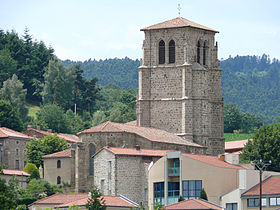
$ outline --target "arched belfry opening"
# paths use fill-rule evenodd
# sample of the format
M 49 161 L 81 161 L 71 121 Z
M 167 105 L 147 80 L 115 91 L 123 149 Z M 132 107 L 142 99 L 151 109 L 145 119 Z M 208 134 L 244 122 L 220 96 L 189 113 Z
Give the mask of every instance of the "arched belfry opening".
M 206 53 L 207 45 L 205 40 L 203 47 L 203 65 L 206 65 Z
M 169 63 L 175 63 L 175 41 L 173 40 L 172 39 L 169 43 Z
M 159 43 L 159 64 L 164 64 L 165 62 L 165 43 L 162 39 Z
M 93 157 L 91 157 L 95 154 L 96 150 L 95 146 L 92 144 L 90 144 L 89 147 L 89 175 L 90 175 L 92 176 L 94 172 L 94 166 Z
M 201 44 L 200 46 L 200 41 L 198 41 L 197 44 L 197 57 L 196 55 L 197 61 L 195 62 L 200 63 L 200 50 Z

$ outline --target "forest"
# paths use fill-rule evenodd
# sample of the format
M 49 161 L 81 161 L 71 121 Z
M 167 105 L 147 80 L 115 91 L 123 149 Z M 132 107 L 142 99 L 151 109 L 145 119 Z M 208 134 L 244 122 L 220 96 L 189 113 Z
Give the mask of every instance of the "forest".
M 13 129 L 22 131 L 30 124 L 35 126 L 40 125 L 42 129 L 51 129 L 55 132 L 75 133 L 108 120 L 116 122 L 128 122 L 136 119 L 136 98 L 138 82 L 138 68 L 140 60 L 133 60 L 127 57 L 101 60 L 72 61 L 68 60 L 63 61 L 56 57 L 54 48 L 45 46 L 44 41 L 38 41 L 32 37 L 26 28 L 22 36 L 18 35 L 15 31 L 6 31 L 0 30 L 0 122 L 2 126 L 8 125 Z M 266 54 L 259 56 L 238 56 L 221 61 L 223 98 L 225 103 L 225 131 L 230 132 L 237 130 L 244 132 L 252 132 L 255 127 L 259 127 L 263 123 L 272 123 L 278 121 L 280 107 L 279 102 L 279 76 L 280 64 L 279 60 L 269 58 Z M 34 115 L 30 114 L 35 106 L 37 110 Z

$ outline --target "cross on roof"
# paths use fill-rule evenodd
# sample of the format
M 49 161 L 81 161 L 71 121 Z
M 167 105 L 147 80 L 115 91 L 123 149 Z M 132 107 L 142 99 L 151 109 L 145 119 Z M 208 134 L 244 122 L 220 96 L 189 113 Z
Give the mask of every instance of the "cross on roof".
M 178 11 L 178 14 L 180 18 L 180 12 L 181 8 L 179 3 L 178 5 L 178 9 L 177 7 Z

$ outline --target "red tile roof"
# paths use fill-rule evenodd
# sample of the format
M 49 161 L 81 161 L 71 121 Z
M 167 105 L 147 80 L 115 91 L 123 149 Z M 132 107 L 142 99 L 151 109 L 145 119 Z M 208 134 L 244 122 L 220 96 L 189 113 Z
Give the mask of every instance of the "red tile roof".
M 89 198 L 88 193 L 66 194 L 63 194 L 59 193 L 53 195 L 34 202 L 33 204 L 42 204 L 57 205 L 54 207 L 66 207 L 74 205 L 82 206 L 87 204 L 88 198 Z M 105 205 L 108 206 L 128 207 L 135 207 L 137 206 L 119 196 L 103 196 L 105 201 Z
M 78 136 L 72 134 L 56 133 L 59 138 L 62 138 L 71 143 L 76 143 L 80 141 Z M 45 131 L 37 129 L 32 128 L 28 128 L 28 130 L 32 130 L 36 132 L 40 133 L 45 136 L 49 135 L 53 135 L 56 134 L 48 131 Z
M 58 158 L 71 157 L 71 149 L 66 149 L 68 150 L 65 150 L 58 152 L 47 155 L 44 155 L 43 158 Z
M 183 153 L 183 155 L 193 159 L 198 160 L 205 163 L 218 167 L 228 168 L 239 169 L 244 169 L 244 168 L 238 165 L 233 165 L 221 160 L 216 156 L 201 155 L 189 154 Z
M 105 147 L 102 149 L 105 149 L 111 152 L 116 155 L 120 155 L 137 156 L 147 156 L 162 157 L 166 155 L 166 152 L 173 151 L 171 150 L 162 150 L 144 149 L 137 150 L 134 148 L 125 148 L 109 147 Z M 96 152 L 95 156 L 97 154 Z
M 187 27 L 196 28 L 204 30 L 211 31 L 217 33 L 219 32 L 215 30 L 210 28 L 196 23 L 181 17 L 177 17 L 177 18 L 163 22 L 147 27 L 141 29 L 141 31 L 150 30 L 160 29 L 177 28 Z
M 14 137 L 28 139 L 26 140 L 30 139 L 30 137 L 24 134 L 13 130 L 5 127 L 0 127 L 0 138 Z
M 247 142 L 249 141 L 247 140 L 238 140 L 240 141 L 235 141 L 225 142 L 225 151 L 228 152 L 226 151 L 230 151 L 234 150 L 234 151 L 238 150 L 242 150 Z
M 222 210 L 222 207 L 219 206 L 215 204 L 209 202 L 205 200 L 197 199 L 190 199 L 188 200 L 187 200 L 172 204 L 165 207 L 165 209 L 211 209 Z
M 129 125 L 120 123 L 110 122 L 109 121 L 88 129 L 78 133 L 78 135 L 82 134 L 91 133 L 112 132 L 122 132 L 133 133 L 143 137 L 151 141 L 156 142 L 168 143 L 198 147 L 204 147 L 200 145 L 189 141 L 182 138 L 172 133 L 163 130 L 138 126 Z
M 10 175 L 25 176 L 30 176 L 30 174 L 26 172 L 18 170 L 3 169 L 2 168 L 2 173 L 5 175 Z
M 273 195 L 275 194 L 280 195 L 280 176 L 270 176 L 262 182 L 262 194 L 265 195 Z M 259 195 L 260 187 L 260 185 L 258 184 L 256 185 L 241 195 L 243 196 L 241 197 L 246 196 L 255 196 Z
M 137 126 L 137 120 L 133 120 L 135 121 L 131 121 L 124 124 L 129 125 Z

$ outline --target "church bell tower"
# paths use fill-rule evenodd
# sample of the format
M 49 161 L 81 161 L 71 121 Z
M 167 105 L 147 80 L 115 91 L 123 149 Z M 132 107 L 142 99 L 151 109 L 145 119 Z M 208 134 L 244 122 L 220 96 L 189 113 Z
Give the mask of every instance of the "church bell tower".
M 218 47 L 215 41 L 215 34 L 219 32 L 212 29 L 190 21 L 181 17 L 177 18 L 141 29 L 145 34 L 145 39 L 143 42 L 143 57 L 141 65 L 139 68 L 139 91 L 137 103 L 137 125 L 147 127 L 152 127 L 168 131 L 176 134 L 194 142 L 207 147 L 207 154 L 211 155 L 215 155 L 224 153 L 224 142 L 223 133 L 224 129 L 223 108 L 223 100 L 221 94 L 221 70 L 217 56 Z

